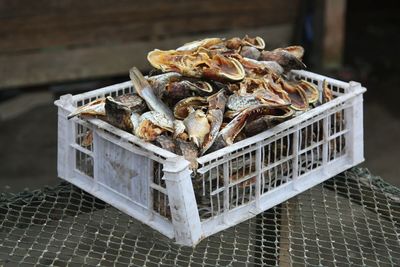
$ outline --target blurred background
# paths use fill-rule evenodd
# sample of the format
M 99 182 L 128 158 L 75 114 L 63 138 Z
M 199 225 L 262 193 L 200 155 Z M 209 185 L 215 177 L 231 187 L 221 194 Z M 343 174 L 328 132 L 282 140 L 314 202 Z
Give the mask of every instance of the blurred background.
M 400 143 L 399 76 L 400 19 L 396 1 L 386 1 L 378 4 L 374 1 L 348 0 L 271 0 L 249 1 L 229 0 L 195 1 L 123 1 L 92 0 L 82 1 L 72 0 L 58 1 L 42 0 L 38 1 L 0 0 L 0 190 L 20 191 L 26 188 L 34 189 L 59 183 L 56 172 L 57 126 L 57 110 L 52 102 L 61 95 L 68 93 L 74 94 L 128 80 L 127 72 L 134 64 L 144 72 L 151 70 L 146 58 L 147 52 L 155 48 L 170 49 L 189 41 L 205 37 L 223 36 L 228 37 L 249 35 L 264 37 L 268 49 L 295 44 L 303 45 L 306 49 L 305 61 L 308 70 L 346 81 L 354 80 L 362 83 L 368 90 L 365 96 L 365 165 L 373 173 L 398 186 L 400 182 L 397 178 L 400 171 Z

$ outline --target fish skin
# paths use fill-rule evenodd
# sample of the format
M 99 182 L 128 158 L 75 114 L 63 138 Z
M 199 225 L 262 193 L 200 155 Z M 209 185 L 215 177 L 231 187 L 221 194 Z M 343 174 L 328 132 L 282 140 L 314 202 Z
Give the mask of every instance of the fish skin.
M 165 115 L 170 119 L 174 121 L 174 117 L 172 112 L 165 103 L 160 100 L 155 94 L 152 88 L 148 82 L 137 68 L 134 67 L 130 69 L 130 78 L 134 86 L 136 91 L 146 102 L 148 106 L 151 110 L 156 111 Z

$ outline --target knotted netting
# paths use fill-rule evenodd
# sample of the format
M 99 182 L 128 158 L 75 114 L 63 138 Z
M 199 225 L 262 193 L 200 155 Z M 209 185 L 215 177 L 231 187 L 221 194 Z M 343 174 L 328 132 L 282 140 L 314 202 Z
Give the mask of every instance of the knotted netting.
M 2 193 L 0 200 L 0 265 L 11 266 L 17 265 L 36 266 L 127 266 L 259 266 L 263 265 L 296 266 L 400 266 L 400 190 L 387 184 L 378 177 L 373 176 L 365 169 L 355 168 L 325 182 L 251 219 L 205 239 L 196 248 L 180 246 L 157 232 L 89 194 L 68 183 L 62 183 L 56 187 L 18 193 Z

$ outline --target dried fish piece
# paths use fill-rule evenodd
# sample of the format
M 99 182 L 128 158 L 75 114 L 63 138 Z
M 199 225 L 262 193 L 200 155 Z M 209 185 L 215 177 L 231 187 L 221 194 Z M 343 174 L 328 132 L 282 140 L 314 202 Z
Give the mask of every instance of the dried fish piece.
M 208 97 L 207 99 L 208 105 L 209 103 L 208 108 L 209 110 L 218 109 L 224 112 L 227 100 L 226 96 L 225 95 L 225 90 L 222 89 L 216 93 Z
M 240 52 L 240 55 L 243 57 L 250 59 L 256 60 L 260 57 L 261 53 L 258 49 L 252 46 L 243 46 Z
M 186 127 L 182 120 L 174 120 L 173 124 L 174 132 L 173 137 L 176 138 L 174 139 L 179 138 L 183 140 L 187 140 L 188 138 L 188 136 L 185 131 L 186 131 Z
M 239 58 L 239 61 L 243 66 L 246 72 L 248 78 L 250 75 L 251 77 L 260 78 L 264 77 L 264 76 L 273 72 L 280 75 L 284 72 L 284 70 L 281 65 L 274 61 L 258 61 L 253 59 L 242 57 L 243 58 Z
M 147 57 L 152 66 L 165 72 L 173 71 L 178 72 L 185 76 L 199 78 L 206 78 L 216 80 L 238 81 L 244 78 L 245 74 L 243 67 L 236 59 L 227 57 L 221 54 L 210 51 L 203 48 L 203 49 L 193 52 L 172 50 L 162 51 L 157 49 L 150 52 Z
M 235 50 L 240 50 L 241 47 L 246 46 L 250 46 L 260 50 L 265 48 L 265 41 L 260 37 L 251 38 L 246 35 L 243 39 L 237 37 L 231 38 L 225 41 L 225 46 L 230 49 Z
M 147 106 L 144 100 L 139 95 L 135 94 L 124 94 L 119 96 L 113 97 L 115 103 L 121 105 L 125 106 L 133 112 L 138 113 L 143 113 L 147 108 Z
M 245 129 L 246 136 L 248 136 L 249 137 L 262 132 L 270 128 L 271 128 L 277 124 L 290 118 L 294 115 L 294 110 L 291 109 L 287 107 L 281 107 L 271 108 L 269 112 L 269 114 L 267 114 L 251 122 L 246 124 Z
M 152 110 L 156 111 L 163 114 L 171 120 L 173 120 L 173 116 L 172 112 L 165 103 L 160 100 L 155 94 L 152 88 L 148 82 L 143 76 L 139 70 L 135 67 L 130 69 L 129 75 L 136 91 L 146 102 L 148 107 Z
M 319 91 L 317 87 L 313 84 L 309 82 L 304 80 L 300 80 L 297 84 L 300 88 L 302 88 L 305 93 L 309 104 L 312 104 L 317 102 L 319 98 Z
M 253 78 L 247 77 L 239 83 L 239 89 L 236 93 L 240 96 L 245 96 L 249 95 L 249 94 L 253 96 L 263 104 L 278 105 L 289 105 L 290 103 L 288 96 L 287 98 L 281 91 L 281 95 L 277 94 L 276 90 L 271 90 L 270 84 L 269 80 L 263 78 L 259 79 L 260 78 Z
M 271 108 L 266 105 L 256 105 L 258 106 L 253 106 L 246 109 L 241 112 L 236 116 L 224 127 L 222 129 L 219 133 L 213 145 L 209 150 L 214 151 L 229 145 L 233 144 L 236 137 L 242 130 L 247 124 L 254 120 L 269 114 L 271 112 Z
M 306 66 L 300 59 L 290 52 L 283 50 L 275 49 L 277 50 L 269 51 L 262 51 L 259 60 L 268 61 L 275 61 L 287 72 L 293 69 L 304 69 L 307 67 Z
M 207 119 L 210 125 L 210 128 L 209 132 L 205 135 L 201 148 L 200 154 L 203 155 L 213 144 L 215 140 L 216 139 L 222 124 L 224 115 L 222 110 L 218 109 L 212 109 L 207 112 Z
M 300 111 L 304 111 L 308 109 L 309 105 L 306 94 L 302 88 L 294 84 L 292 84 L 282 79 L 279 81 L 281 85 L 283 90 L 287 93 L 291 101 L 291 107 L 296 110 Z
M 199 152 L 198 153 L 198 148 L 195 144 L 191 142 L 188 142 L 178 139 L 176 141 L 176 150 L 178 155 L 182 155 L 184 158 L 190 162 L 189 168 L 192 170 L 196 170 L 198 168 L 198 164 L 197 160 Z
M 178 119 L 184 120 L 189 114 L 189 111 L 191 108 L 196 109 L 206 107 L 208 103 L 206 98 L 198 96 L 193 96 L 195 97 L 190 97 L 183 99 L 177 103 L 176 104 L 174 108 L 174 116 Z
M 227 108 L 231 110 L 232 111 L 240 111 L 254 105 L 258 105 L 262 103 L 257 99 L 255 95 L 249 94 L 245 95 L 241 95 L 234 93 L 228 97 L 227 106 Z
M 164 98 L 168 99 L 179 100 L 192 96 L 193 94 L 197 94 L 202 95 L 209 94 L 213 92 L 213 88 L 212 87 L 208 82 L 204 81 L 196 81 L 182 80 L 180 81 L 172 82 L 167 85 L 165 93 Z
M 155 111 L 150 111 L 141 115 L 139 119 L 139 123 L 135 131 L 135 135 L 147 141 L 154 141 L 157 137 L 165 132 L 169 132 L 174 133 L 174 128 L 173 121 L 168 118 L 165 114 Z
M 174 140 L 172 137 L 165 135 L 158 135 L 155 140 L 162 148 L 171 152 L 174 153 L 176 152 L 176 145 Z
M 84 147 L 88 147 L 92 145 L 93 141 L 93 132 L 94 131 L 90 130 L 88 131 L 87 131 L 82 140 L 81 146 L 82 145 Z
M 325 103 L 331 101 L 333 99 L 333 95 L 331 90 L 328 86 L 328 84 L 326 80 L 324 78 L 322 86 L 323 87 L 322 96 L 322 103 Z
M 110 96 L 106 97 L 105 109 L 106 111 L 107 121 L 114 126 L 126 131 L 131 132 L 133 131 L 133 125 L 131 119 L 131 113 L 132 113 L 131 109 L 127 106 L 122 104 L 114 99 Z
M 278 48 L 272 51 L 285 51 L 291 54 L 297 58 L 301 60 L 304 54 L 304 48 L 301 46 L 288 46 L 290 47 L 282 48 Z
M 210 130 L 206 135 L 201 148 L 201 154 L 204 154 L 212 145 L 217 137 L 223 121 L 223 114 L 225 110 L 225 106 L 227 101 L 225 94 L 225 90 L 221 90 L 213 95 L 207 98 L 209 104 L 208 109 L 206 116 L 208 121 L 210 125 Z
M 261 50 L 265 48 L 265 40 L 264 42 L 263 38 L 259 37 L 258 36 L 254 38 L 250 38 L 250 37 L 246 35 L 243 39 L 243 43 L 247 45 L 252 46 L 256 48 Z
M 99 98 L 85 105 L 78 108 L 67 116 L 67 119 L 70 119 L 76 116 L 100 116 L 102 117 L 106 115 L 105 106 L 105 98 Z
M 210 125 L 207 118 L 206 114 L 200 109 L 194 110 L 196 109 L 190 108 L 189 114 L 183 121 L 186 127 L 190 140 L 192 140 L 196 146 L 200 148 L 202 145 L 204 141 L 205 136 L 210 132 Z
M 203 48 L 209 48 L 220 44 L 223 43 L 223 39 L 219 38 L 205 38 L 205 39 L 193 41 L 185 44 L 181 46 L 176 49 L 178 51 L 195 51 L 199 49 L 200 47 Z
M 115 97 L 107 96 L 105 102 L 106 118 L 109 123 L 119 128 L 129 132 L 133 132 L 133 125 L 131 119 L 131 113 L 140 113 L 144 112 L 147 108 L 146 104 L 143 99 L 139 96 L 135 94 L 126 94 L 119 96 Z
M 179 81 L 182 79 L 182 75 L 176 72 L 166 72 L 168 73 L 164 73 L 146 78 L 154 92 L 155 96 L 161 99 L 165 92 L 168 85 L 172 82 Z

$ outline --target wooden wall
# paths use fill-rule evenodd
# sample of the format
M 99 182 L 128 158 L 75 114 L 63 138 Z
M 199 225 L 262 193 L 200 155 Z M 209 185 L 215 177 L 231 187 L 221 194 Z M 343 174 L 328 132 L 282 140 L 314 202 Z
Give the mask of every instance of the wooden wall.
M 57 1 L 45 0 L 28 1 L 18 0 L 0 0 L 0 88 L 6 88 L 42 84 L 72 80 L 124 74 L 131 66 L 136 65 L 143 69 L 149 69 L 146 59 L 146 53 L 154 48 L 172 48 L 184 42 L 208 36 L 228 36 L 250 34 L 257 34 L 264 37 L 269 46 L 283 45 L 290 41 L 293 25 L 296 20 L 299 0 L 270 0 L 248 1 L 231 0 L 175 1 L 154 0 L 148 1 L 134 1 L 88 0 L 84 1 L 70 0 Z

